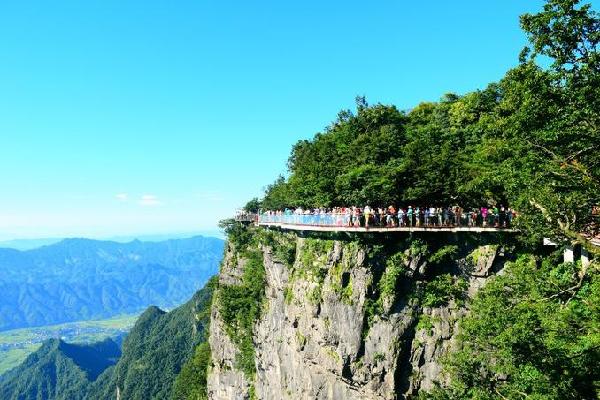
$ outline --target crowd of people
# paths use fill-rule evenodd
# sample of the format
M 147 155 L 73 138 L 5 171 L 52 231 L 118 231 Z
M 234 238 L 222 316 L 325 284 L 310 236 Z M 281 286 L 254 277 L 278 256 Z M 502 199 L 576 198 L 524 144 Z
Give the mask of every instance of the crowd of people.
M 516 214 L 511 208 L 500 205 L 465 209 L 459 206 L 445 207 L 401 207 L 397 209 L 393 206 L 373 208 L 369 206 L 362 207 L 341 207 L 306 209 L 301 208 L 278 210 L 262 210 L 259 214 L 259 222 L 268 223 L 283 223 L 301 225 L 326 226 L 371 227 L 454 227 L 458 226 L 473 227 L 484 227 L 505 228 L 510 227 Z

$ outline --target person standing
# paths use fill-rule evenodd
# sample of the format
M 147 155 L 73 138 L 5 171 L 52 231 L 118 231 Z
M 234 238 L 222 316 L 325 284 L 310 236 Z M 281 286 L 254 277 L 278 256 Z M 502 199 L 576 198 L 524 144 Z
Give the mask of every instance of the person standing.
M 388 227 L 394 227 L 395 225 L 395 220 L 394 220 L 396 213 L 395 206 L 394 208 L 391 204 L 387 209 L 386 219 L 386 223 Z
M 369 224 L 372 212 L 370 207 L 368 205 L 366 206 L 365 206 L 363 211 L 365 222 L 365 228 L 369 228 Z
M 354 207 L 353 221 L 355 227 L 360 227 L 360 221 L 361 217 L 360 208 L 358 207 Z
M 493 211 L 494 228 L 499 226 L 499 210 L 497 206 L 494 206 Z

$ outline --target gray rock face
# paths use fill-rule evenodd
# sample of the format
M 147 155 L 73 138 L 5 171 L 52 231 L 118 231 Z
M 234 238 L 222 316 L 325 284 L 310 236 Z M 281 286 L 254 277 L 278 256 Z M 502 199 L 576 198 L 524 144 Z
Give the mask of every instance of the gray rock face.
M 208 397 L 212 399 L 235 400 L 248 398 L 249 383 L 242 372 L 235 368 L 235 362 L 238 350 L 226 332 L 217 307 L 213 306 L 211 312 L 211 321 L 208 340 L 211 348 L 213 362 L 211 368 L 211 373 L 207 376 Z M 238 284 L 246 261 L 238 256 L 236 251 L 229 243 L 219 275 L 219 285 L 231 285 Z
M 385 260 L 372 255 L 373 247 L 355 242 L 295 238 L 296 256 L 293 265 L 287 265 L 277 257 L 276 245 L 262 247 L 266 277 L 266 305 L 254 328 L 256 374 L 252 382 L 235 368 L 236 348 L 225 332 L 217 310 L 213 305 L 210 335 L 213 363 L 208 382 L 210 399 L 248 399 L 253 392 L 258 399 L 389 399 L 404 398 L 432 388 L 436 382 L 445 383 L 439 361 L 454 345 L 459 320 L 468 310 L 453 300 L 440 307 L 421 307 L 414 292 L 398 293 L 393 296 L 383 297 L 377 302 L 377 285 L 386 267 Z M 472 297 L 490 275 L 497 258 L 496 247 L 483 246 L 470 248 L 471 255 L 454 261 L 456 274 L 461 274 L 468 284 L 467 294 Z M 405 278 L 415 292 L 428 278 L 427 257 L 421 254 L 412 255 L 407 248 L 404 252 Z M 229 253 L 222 267 L 220 280 L 224 285 L 235 282 L 245 261 Z M 372 312 L 374 304 L 379 304 L 378 312 Z
M 209 398 L 214 399 L 230 399 L 235 400 L 248 398 L 249 383 L 243 373 L 235 368 L 235 361 L 238 350 L 225 331 L 218 312 L 214 307 L 211 314 L 211 321 L 209 343 L 211 348 L 213 363 L 211 371 L 207 378 L 208 394 Z

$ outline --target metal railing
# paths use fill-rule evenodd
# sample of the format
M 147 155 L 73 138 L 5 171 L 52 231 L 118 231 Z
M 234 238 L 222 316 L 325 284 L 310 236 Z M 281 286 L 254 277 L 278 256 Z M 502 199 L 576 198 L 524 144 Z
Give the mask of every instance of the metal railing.
M 401 219 L 396 216 L 384 216 L 382 220 L 377 221 L 371 217 L 368 226 L 373 228 L 378 227 L 425 227 L 429 228 L 460 227 L 473 227 L 496 228 L 500 229 L 505 228 L 509 228 L 512 222 L 512 217 L 505 217 L 501 220 L 499 215 L 489 215 L 484 222 L 481 218 L 473 219 L 471 213 L 462 213 L 460 216 L 456 215 L 442 215 L 436 214 L 426 217 L 422 215 L 417 217 L 416 214 L 409 215 L 405 214 Z M 262 214 L 258 215 L 258 224 L 278 224 L 307 226 L 330 227 L 338 227 L 357 228 L 366 226 L 364 215 L 356 216 L 348 214 L 340 214 L 323 213 L 319 214 Z
M 242 214 L 238 214 L 234 217 L 235 221 L 240 222 L 257 222 L 259 219 L 259 215 L 255 213 L 244 213 Z
M 283 224 L 298 225 L 321 226 L 350 226 L 352 216 L 343 214 L 317 214 L 319 215 L 309 214 L 275 215 L 261 214 L 258 218 L 258 222 L 268 224 L 268 223 Z

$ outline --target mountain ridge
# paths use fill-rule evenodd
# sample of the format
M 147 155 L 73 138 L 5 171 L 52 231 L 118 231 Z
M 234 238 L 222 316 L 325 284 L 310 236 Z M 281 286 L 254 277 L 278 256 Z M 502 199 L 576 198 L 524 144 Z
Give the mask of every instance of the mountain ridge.
M 4 399 L 35 399 L 39 398 L 74 399 L 83 399 L 87 386 L 98 378 L 102 372 L 116 363 L 121 354 L 119 346 L 112 339 L 108 338 L 102 341 L 92 344 L 71 344 L 58 339 L 49 339 L 36 352 L 32 354 L 18 367 L 0 376 L 0 397 Z

